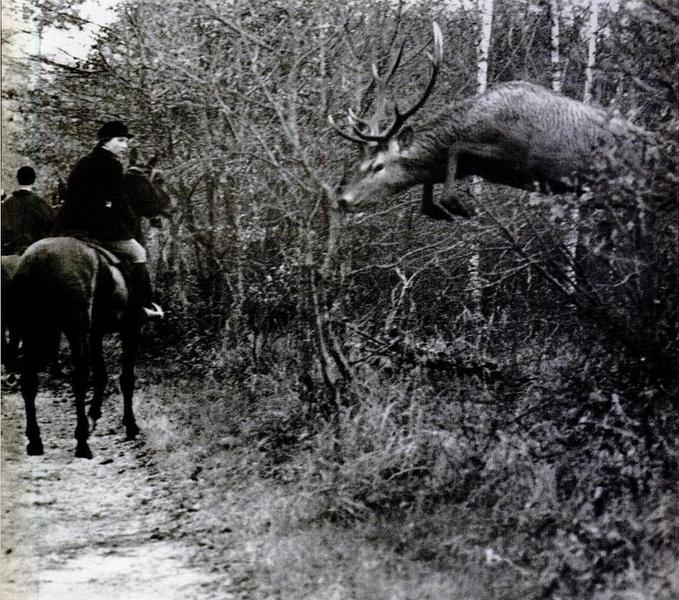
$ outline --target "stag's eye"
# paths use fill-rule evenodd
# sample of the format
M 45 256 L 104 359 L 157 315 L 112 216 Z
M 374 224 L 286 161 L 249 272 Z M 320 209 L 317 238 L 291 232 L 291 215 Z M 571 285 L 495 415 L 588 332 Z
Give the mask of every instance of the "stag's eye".
M 382 163 L 375 163 L 372 168 L 372 172 L 375 174 L 379 172 L 384 169 L 384 164 Z

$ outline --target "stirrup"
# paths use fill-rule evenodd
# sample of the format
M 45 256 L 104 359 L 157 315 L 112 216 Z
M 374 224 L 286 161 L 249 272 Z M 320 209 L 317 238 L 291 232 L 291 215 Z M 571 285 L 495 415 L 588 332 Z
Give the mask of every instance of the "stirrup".
M 155 303 L 151 303 L 151 307 L 142 307 L 142 312 L 144 316 L 148 319 L 163 319 L 164 315 L 164 311 L 162 309 L 159 305 Z

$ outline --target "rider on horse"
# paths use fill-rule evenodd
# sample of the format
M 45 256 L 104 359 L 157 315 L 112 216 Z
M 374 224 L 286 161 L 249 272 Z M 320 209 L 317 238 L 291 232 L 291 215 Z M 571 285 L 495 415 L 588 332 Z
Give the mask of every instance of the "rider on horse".
M 9 255 L 20 254 L 34 242 L 47 236 L 53 231 L 55 217 L 53 208 L 32 190 L 36 177 L 34 169 L 28 166 L 23 166 L 17 172 L 17 181 L 20 188 L 3 201 L 1 206 L 2 222 L 2 255 Z
M 124 174 L 122 162 L 127 152 L 129 140 L 134 137 L 128 130 L 125 124 L 119 121 L 109 121 L 98 130 L 98 142 L 92 152 L 79 160 L 69 175 L 65 202 L 61 211 L 58 226 L 60 233 L 83 238 L 99 243 L 125 261 L 133 301 L 138 305 L 141 315 L 150 318 L 162 318 L 164 312 L 153 300 L 152 286 L 146 263 L 147 257 L 146 250 L 134 236 L 135 213 L 124 193 L 123 182 Z

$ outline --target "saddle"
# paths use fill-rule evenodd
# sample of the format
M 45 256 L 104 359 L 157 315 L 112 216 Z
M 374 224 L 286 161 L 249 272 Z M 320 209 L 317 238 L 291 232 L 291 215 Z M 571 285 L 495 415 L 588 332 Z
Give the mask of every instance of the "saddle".
M 125 261 L 106 248 L 88 238 L 72 236 L 79 241 L 96 252 L 97 254 L 109 268 L 113 268 L 112 274 L 115 279 L 115 275 L 114 271 L 117 270 L 122 276 L 124 283 L 129 286 L 131 277 L 130 270 L 130 264 Z
M 89 239 L 78 237 L 79 241 L 96 251 L 109 267 L 114 267 L 120 272 L 132 295 L 138 298 L 144 298 L 152 295 L 150 279 L 143 263 L 132 263 L 121 258 L 109 250 Z M 142 316 L 146 319 L 163 319 L 164 313 L 161 308 L 153 302 L 150 302 L 148 306 L 141 305 L 140 309 Z M 142 270 L 134 269 L 138 266 L 142 266 Z
M 118 257 L 114 253 L 100 245 L 90 241 L 86 240 L 80 239 L 80 241 L 97 252 L 110 266 L 115 266 L 119 268 L 123 265 L 123 261 Z
M 112 252 L 102 246 L 99 242 L 81 234 L 72 232 L 63 232 L 57 236 L 60 237 L 71 237 L 77 240 L 83 244 L 96 251 L 99 256 L 103 258 L 108 265 L 120 268 L 124 266 L 124 262 Z

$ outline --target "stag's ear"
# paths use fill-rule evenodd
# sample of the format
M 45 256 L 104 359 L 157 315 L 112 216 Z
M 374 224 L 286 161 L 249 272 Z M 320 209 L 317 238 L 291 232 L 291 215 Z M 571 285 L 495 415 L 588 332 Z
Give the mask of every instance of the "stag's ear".
M 138 160 L 138 152 L 136 147 L 133 147 L 130 152 L 129 159 L 130 166 L 133 166 L 137 164 Z
M 154 169 L 158 161 L 158 155 L 154 155 L 150 160 L 147 165 L 148 170 L 149 169 Z
M 401 149 L 405 149 L 411 145 L 414 136 L 414 132 L 411 126 L 406 126 L 401 129 L 398 135 L 397 140 Z

